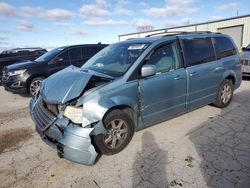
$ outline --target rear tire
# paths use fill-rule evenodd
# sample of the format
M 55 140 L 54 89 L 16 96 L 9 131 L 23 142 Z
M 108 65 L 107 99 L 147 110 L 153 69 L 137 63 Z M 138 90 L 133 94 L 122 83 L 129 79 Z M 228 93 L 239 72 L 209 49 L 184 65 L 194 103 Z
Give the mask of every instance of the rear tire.
M 234 86 L 231 80 L 226 79 L 226 80 L 223 81 L 219 89 L 216 101 L 212 104 L 215 106 L 220 108 L 224 108 L 228 106 L 229 105 L 231 101 L 233 96 Z
M 44 78 L 42 77 L 35 77 L 37 78 L 32 79 L 28 86 L 28 94 L 31 96 L 36 96 L 38 93 L 39 92 L 41 83 Z
M 134 126 L 133 122 L 128 114 L 125 113 L 121 110 L 116 109 L 107 114 L 107 116 L 105 117 L 103 122 L 106 129 L 107 129 L 107 133 L 105 134 L 101 134 L 93 137 L 94 142 L 96 147 L 97 147 L 97 150 L 103 154 L 108 155 L 112 155 L 117 153 L 121 151 L 128 145 L 131 140 L 133 136 L 134 130 Z

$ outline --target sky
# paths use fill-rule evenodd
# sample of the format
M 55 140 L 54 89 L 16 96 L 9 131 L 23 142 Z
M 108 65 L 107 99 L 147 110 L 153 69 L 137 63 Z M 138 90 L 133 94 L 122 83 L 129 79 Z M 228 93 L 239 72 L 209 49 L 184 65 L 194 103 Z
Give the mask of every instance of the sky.
M 250 9 L 249 0 L 226 1 L 224 0 L 209 0 L 204 1 L 200 0 L 147 0 L 143 1 L 127 0 L 44 0 L 40 1 L 34 0 L 8 0 L 0 1 L 0 50 L 18 47 L 35 47 L 52 48 L 65 45 L 98 43 L 99 42 L 108 44 L 113 43 L 118 41 L 118 35 L 141 31 L 147 29 L 158 29 L 196 23 L 214 20 L 243 15 L 250 14 Z

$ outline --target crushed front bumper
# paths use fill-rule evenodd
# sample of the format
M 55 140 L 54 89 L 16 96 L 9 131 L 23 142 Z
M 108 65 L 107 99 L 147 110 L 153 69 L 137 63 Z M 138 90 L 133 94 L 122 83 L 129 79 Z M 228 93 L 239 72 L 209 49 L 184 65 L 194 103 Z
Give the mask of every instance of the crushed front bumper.
M 56 116 L 47 109 L 45 103 L 41 98 L 35 99 L 33 98 L 30 102 L 30 109 L 32 120 L 34 121 L 37 131 L 43 140 L 45 142 L 52 147 L 57 150 L 59 157 L 64 158 L 77 163 L 88 165 L 93 165 L 98 155 L 93 145 L 92 146 L 90 135 L 94 128 L 84 128 L 76 124 L 71 123 L 69 120 L 61 115 Z

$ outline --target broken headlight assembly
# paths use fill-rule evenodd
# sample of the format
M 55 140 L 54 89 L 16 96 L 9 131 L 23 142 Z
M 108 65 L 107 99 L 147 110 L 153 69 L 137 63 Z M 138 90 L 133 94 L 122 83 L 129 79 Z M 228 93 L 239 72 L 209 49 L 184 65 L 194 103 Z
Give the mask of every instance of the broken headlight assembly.
M 81 124 L 83 120 L 83 108 L 81 107 L 68 106 L 65 108 L 64 115 L 64 116 L 71 120 L 72 122 L 77 124 Z

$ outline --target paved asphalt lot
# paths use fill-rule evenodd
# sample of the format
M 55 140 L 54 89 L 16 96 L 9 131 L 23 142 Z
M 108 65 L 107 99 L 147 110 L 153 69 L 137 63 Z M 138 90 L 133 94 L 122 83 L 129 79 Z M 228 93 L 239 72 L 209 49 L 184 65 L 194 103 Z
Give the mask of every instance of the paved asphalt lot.
M 231 105 L 225 109 L 221 110 L 211 106 L 207 106 L 176 118 L 151 127 L 136 133 L 127 148 L 118 154 L 111 156 L 102 156 L 96 164 L 90 167 L 77 164 L 58 158 L 55 151 L 41 141 L 30 118 L 27 106 L 29 98 L 11 94 L 5 91 L 0 86 L 0 187 L 22 187 L 24 188 L 35 187 L 41 188 L 46 187 L 79 187 L 94 188 L 167 187 L 222 187 L 228 188 L 233 187 L 250 188 L 250 80 L 245 80 L 242 84 L 241 88 L 236 91 Z

